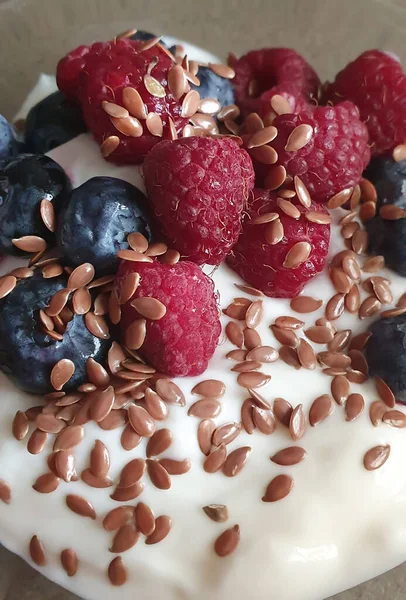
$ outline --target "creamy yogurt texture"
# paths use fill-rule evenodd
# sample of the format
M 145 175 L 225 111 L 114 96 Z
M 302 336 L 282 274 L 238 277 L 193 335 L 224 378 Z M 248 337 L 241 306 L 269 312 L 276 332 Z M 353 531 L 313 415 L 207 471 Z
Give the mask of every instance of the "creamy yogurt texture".
M 115 555 L 108 551 L 113 536 L 100 526 L 106 513 L 120 504 L 110 498 L 111 489 L 101 490 L 89 487 L 82 482 L 63 483 L 51 494 L 39 494 L 31 488 L 37 477 L 46 472 L 47 447 L 39 456 L 28 455 L 25 442 L 18 442 L 11 436 L 11 423 L 16 410 L 25 410 L 38 402 L 18 389 L 4 376 L 0 374 L 0 478 L 7 482 L 13 495 L 10 506 L 0 502 L 0 543 L 30 562 L 28 544 L 34 533 L 43 541 L 48 561 L 40 572 L 85 599 L 200 600 L 319 600 L 386 571 L 406 558 L 406 431 L 385 426 L 373 427 L 368 416 L 369 404 L 378 398 L 373 383 L 351 386 L 351 391 L 363 393 L 366 409 L 354 423 L 346 422 L 343 408 L 336 405 L 332 416 L 314 429 L 307 425 L 304 437 L 297 443 L 307 451 L 307 459 L 292 467 L 279 467 L 268 459 L 277 451 L 293 444 L 287 429 L 279 426 L 271 436 L 241 433 L 228 449 L 249 445 L 253 448 L 245 468 L 234 478 L 204 473 L 196 436 L 199 419 L 187 416 L 187 408 L 197 398 L 189 393 L 196 383 L 208 378 L 223 380 L 227 387 L 216 425 L 240 420 L 241 404 L 248 394 L 236 383 L 236 373 L 229 371 L 234 363 L 224 357 L 234 347 L 223 335 L 207 371 L 198 378 L 175 379 L 188 400 L 186 408 L 171 406 L 168 419 L 161 425 L 173 431 L 173 446 L 162 456 L 193 461 L 189 473 L 172 479 L 171 490 L 156 490 L 144 476 L 145 489 L 140 499 L 150 505 L 156 515 L 169 514 L 174 522 L 169 536 L 159 544 L 147 547 L 142 539 L 122 556 L 128 571 L 128 582 L 120 588 L 112 587 L 106 575 L 107 566 Z M 139 167 L 119 167 L 105 162 L 90 135 L 82 135 L 49 154 L 67 170 L 75 186 L 98 174 L 119 177 L 144 188 Z M 294 406 L 302 402 L 306 416 L 315 397 L 329 392 L 331 379 L 319 369 L 296 371 L 281 361 L 260 368 L 273 379 L 260 393 L 269 401 L 282 396 Z M 324 312 L 324 307 L 334 291 L 326 272 L 307 285 L 304 293 L 323 300 L 325 305 L 317 312 L 300 316 L 291 311 L 287 300 L 264 298 L 264 317 L 258 329 L 264 344 L 279 347 L 268 326 L 280 315 L 299 316 L 310 327 Z M 76 449 L 78 473 L 88 466 L 89 454 L 96 438 L 104 441 L 111 455 L 110 476 L 116 481 L 123 466 L 132 459 L 145 454 L 145 443 L 126 453 L 120 445 L 121 430 L 103 431 L 94 423 L 88 423 L 84 440 Z M 242 280 L 223 264 L 212 273 L 222 308 L 242 293 L 233 286 Z M 261 500 L 268 482 L 282 472 L 294 478 L 294 487 L 289 496 L 278 502 L 264 504 Z M 241 541 L 235 553 L 222 559 L 215 555 L 212 544 L 221 532 L 237 523 L 241 530 Z M 383 468 L 370 472 L 363 467 L 364 452 L 380 444 L 390 444 L 391 454 Z M 77 516 L 66 507 L 65 496 L 69 493 L 79 494 L 92 503 L 98 516 L 96 521 Z M 60 551 L 70 547 L 78 554 L 79 568 L 76 576 L 69 578 L 60 566 Z M 215 503 L 227 505 L 230 517 L 227 523 L 214 523 L 203 513 L 202 506 Z M 339 329 L 365 330 L 371 320 L 362 321 L 346 312 L 336 323 Z M 406 281 L 392 272 L 385 271 L 392 284 L 395 300 L 406 290 Z M 337 226 L 332 226 L 331 256 L 345 247 Z M 1 274 L 10 270 L 16 261 L 8 258 L 0 264 Z M 41 97 L 42 83 L 34 101 Z M 317 352 L 323 347 L 313 344 Z

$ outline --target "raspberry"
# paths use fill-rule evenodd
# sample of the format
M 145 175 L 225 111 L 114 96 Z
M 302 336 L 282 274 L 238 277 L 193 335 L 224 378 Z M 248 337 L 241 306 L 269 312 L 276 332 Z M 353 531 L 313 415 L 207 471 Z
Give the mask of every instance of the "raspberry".
M 283 165 L 289 177 L 300 176 L 314 201 L 320 203 L 326 203 L 328 199 L 340 191 L 358 184 L 363 170 L 369 161 L 370 153 L 368 142 L 368 133 L 364 124 L 359 119 L 357 108 L 350 102 L 343 102 L 335 107 L 319 107 L 297 115 L 287 114 L 276 117 L 273 124 L 278 130 L 277 136 L 270 144 L 276 151 L 278 156 L 277 165 Z M 310 125 L 313 129 L 312 137 L 302 148 L 296 151 L 289 151 L 285 149 L 289 137 L 296 127 L 304 124 Z M 276 167 L 271 165 L 270 171 Z
M 220 264 L 236 241 L 241 230 L 241 215 L 248 195 L 253 186 L 254 178 L 252 163 L 246 151 L 241 149 L 234 140 L 228 138 L 190 137 L 171 142 L 163 141 L 148 154 L 144 163 L 145 182 L 148 196 L 162 236 L 187 259 L 199 264 L 207 263 L 213 265 Z
M 80 76 L 85 66 L 88 54 L 91 49 L 92 48 L 82 45 L 72 51 L 60 60 L 57 66 L 57 71 L 56 75 L 58 88 L 68 99 L 77 102 L 78 82 Z
M 125 341 L 126 330 L 140 315 L 130 304 L 135 298 L 154 297 L 166 306 L 166 314 L 159 320 L 146 319 L 146 338 L 139 351 L 152 366 L 162 373 L 171 376 L 195 376 L 204 372 L 216 348 L 221 330 L 213 282 L 196 264 L 186 261 L 181 261 L 174 265 L 161 264 L 156 261 L 149 263 L 122 261 L 117 276 L 118 285 L 121 285 L 126 275 L 137 271 L 140 275 L 140 283 L 133 297 L 122 308 L 121 331 Z
M 240 58 L 234 67 L 236 75 L 233 81 L 236 103 L 240 108 L 243 116 L 255 111 L 263 117 L 271 111 L 270 99 L 275 95 L 280 95 L 287 99 L 293 112 L 297 112 L 303 109 L 309 102 L 311 97 L 317 97 L 320 82 L 318 76 L 308 63 L 295 51 L 285 48 L 266 48 L 249 52 Z
M 398 60 L 390 54 L 376 50 L 371 50 L 363 53 L 354 61 L 346 66 L 336 77 L 334 83 L 329 86 L 326 93 L 326 99 L 334 103 L 341 102 L 343 98 L 350 100 L 358 106 L 361 118 L 367 126 L 374 155 L 381 154 L 391 149 L 398 144 L 403 144 L 406 137 L 406 77 Z
M 96 43 L 89 48 L 81 47 L 60 61 L 58 68 L 58 83 L 62 91 L 72 96 L 76 87 L 75 96 L 82 108 L 84 118 L 88 128 L 100 144 L 112 135 L 119 140 L 117 147 L 105 152 L 105 156 L 114 163 L 131 164 L 140 162 L 147 153 L 162 137 L 170 139 L 184 128 L 189 120 L 181 116 L 183 96 L 177 100 L 168 90 L 168 73 L 173 64 L 170 58 L 158 44 L 141 52 L 142 42 L 125 39 L 114 42 Z M 125 88 L 133 88 L 141 97 L 135 109 L 125 99 Z M 123 110 L 128 106 L 130 115 L 114 117 L 114 104 Z M 145 76 L 150 76 L 159 83 L 152 83 L 156 87 L 147 89 Z M 102 108 L 105 101 L 113 104 L 113 113 L 108 107 Z M 148 128 L 153 123 L 151 116 L 155 121 L 154 136 Z M 147 113 L 151 115 L 150 119 L 145 119 Z
M 309 217 L 313 218 L 315 212 L 328 216 L 328 211 L 323 207 L 314 203 L 308 209 L 301 205 L 296 206 L 290 205 L 293 210 L 297 209 L 297 219 L 285 213 L 281 207 L 286 201 L 278 201 L 275 193 L 259 189 L 255 189 L 250 199 L 245 215 L 242 234 L 227 259 L 228 264 L 248 283 L 264 292 L 267 296 L 291 298 L 297 296 L 308 281 L 323 270 L 328 251 L 330 235 L 330 225 L 317 223 L 306 218 L 305 214 L 310 212 Z M 292 251 L 288 258 L 288 252 L 298 243 L 310 243 L 308 258 L 296 266 L 290 267 L 283 265 L 292 264 Z M 252 223 L 252 219 L 268 213 L 277 213 L 280 217 L 273 221 L 261 224 Z M 294 249 L 305 258 L 306 245 L 302 244 Z

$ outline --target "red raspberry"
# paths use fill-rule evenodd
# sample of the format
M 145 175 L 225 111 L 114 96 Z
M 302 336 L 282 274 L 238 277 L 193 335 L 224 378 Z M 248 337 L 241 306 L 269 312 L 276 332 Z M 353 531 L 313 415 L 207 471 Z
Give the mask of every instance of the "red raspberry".
M 328 252 L 330 235 L 330 224 L 317 224 L 305 217 L 306 213 L 312 219 L 315 212 L 328 217 L 328 210 L 314 202 L 308 209 L 301 205 L 294 206 L 288 202 L 284 207 L 299 211 L 296 215 L 300 218 L 289 217 L 281 207 L 288 201 L 279 199 L 275 193 L 255 188 L 244 216 L 242 234 L 227 259 L 227 263 L 248 283 L 264 292 L 267 296 L 291 298 L 297 296 L 308 281 L 323 270 Z M 253 218 L 269 213 L 276 213 L 280 216 L 276 220 L 262 224 L 252 223 Z M 296 266 L 295 254 L 305 260 Z M 301 243 L 300 247 L 295 245 Z
M 184 257 L 198 264 L 206 263 L 216 265 L 221 263 L 236 241 L 241 230 L 241 215 L 249 193 L 254 183 L 254 174 L 251 160 L 245 150 L 242 150 L 234 140 L 228 138 L 190 137 L 171 142 L 163 141 L 150 152 L 144 161 L 144 171 L 147 194 L 162 235 Z
M 374 155 L 381 154 L 391 149 L 398 144 L 403 144 L 406 137 L 406 77 L 398 60 L 390 54 L 376 50 L 371 50 L 363 53 L 354 61 L 346 66 L 336 77 L 334 83 L 329 86 L 326 93 L 326 99 L 334 103 L 341 102 L 343 98 L 350 100 L 358 106 L 361 118 L 366 124 L 372 145 L 371 150 Z
M 58 87 L 63 94 L 72 101 L 77 102 L 78 86 L 78 80 L 85 66 L 90 49 L 89 47 L 82 45 L 73 50 L 59 61 L 57 68 L 56 78 Z
M 262 116 L 267 115 L 271 110 L 270 102 L 273 95 L 281 95 L 288 100 L 292 112 L 300 112 L 309 102 L 311 97 L 317 97 L 320 82 L 318 76 L 305 59 L 293 50 L 285 48 L 266 48 L 250 52 L 240 58 L 234 67 L 236 75 L 233 81 L 236 102 L 244 116 L 252 112 L 256 112 Z
M 173 63 L 163 49 L 158 45 L 146 50 L 140 51 L 143 42 L 125 39 L 114 42 L 96 43 L 89 48 L 80 47 L 59 62 L 57 76 L 60 89 L 71 96 L 76 86 L 76 100 L 81 104 L 85 121 L 89 129 L 100 144 L 112 135 L 119 139 L 118 147 L 104 154 L 113 162 L 130 164 L 140 162 L 150 149 L 163 138 L 171 139 L 188 123 L 188 119 L 181 116 L 183 96 L 177 100 L 168 90 L 168 73 Z M 133 88 L 141 97 L 135 108 L 126 101 L 125 88 Z M 151 113 L 155 120 L 155 135 L 151 135 L 148 125 L 153 122 L 144 118 Z M 155 89 L 146 86 L 149 75 L 156 80 Z M 123 110 L 124 118 L 117 112 L 118 119 L 114 117 L 114 104 Z M 113 113 L 110 107 L 103 108 L 103 102 L 113 103 Z M 130 114 L 126 116 L 126 107 Z
M 368 133 L 365 125 L 360 121 L 357 108 L 350 102 L 343 102 L 334 107 L 318 107 L 313 110 L 296 115 L 287 114 L 276 117 L 273 123 L 278 132 L 276 138 L 269 144 L 276 150 L 278 157 L 276 165 L 282 165 L 289 177 L 299 176 L 307 188 L 313 200 L 319 203 L 325 203 L 334 195 L 340 191 L 358 184 L 364 169 L 369 162 L 370 154 L 368 143 Z M 288 139 L 298 125 L 310 125 L 313 129 L 312 137 L 300 150 L 286 151 Z M 261 164 L 260 176 L 264 174 L 264 168 Z M 267 170 L 271 173 L 274 168 L 274 164 Z M 263 187 L 267 187 L 267 179 Z
M 121 330 L 124 341 L 127 329 L 135 320 L 142 317 L 130 304 L 135 298 L 154 297 L 166 306 L 166 314 L 159 320 L 146 319 L 146 338 L 139 351 L 152 366 L 162 373 L 171 376 L 195 376 L 204 372 L 216 348 L 221 330 L 213 282 L 198 266 L 191 262 L 181 261 L 174 265 L 161 264 L 156 261 L 149 263 L 122 261 L 116 278 L 119 288 L 127 274 L 135 272 L 140 273 L 140 283 L 133 297 L 122 307 Z

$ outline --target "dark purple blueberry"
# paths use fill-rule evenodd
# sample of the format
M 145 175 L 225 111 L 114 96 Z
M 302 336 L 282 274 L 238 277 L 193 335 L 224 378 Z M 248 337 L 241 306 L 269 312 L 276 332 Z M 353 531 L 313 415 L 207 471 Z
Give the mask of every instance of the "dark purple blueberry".
M 390 157 L 377 157 L 372 159 L 365 172 L 365 177 L 374 184 L 377 192 L 377 216 L 366 224 L 369 237 L 369 251 L 374 254 L 384 256 L 386 265 L 406 278 L 406 219 L 392 220 L 384 220 L 379 215 L 379 208 L 386 204 L 392 204 L 406 211 L 406 160 L 396 162 Z
M 68 102 L 60 91 L 56 91 L 38 103 L 29 111 L 25 125 L 25 141 L 27 152 L 38 153 L 46 153 L 54 148 L 67 142 L 77 136 L 86 131 L 86 126 L 83 119 L 80 107 L 72 104 Z
M 369 367 L 370 374 L 378 376 L 385 381 L 392 390 L 398 402 L 406 403 L 406 315 L 400 315 L 400 316 L 388 318 L 383 318 L 376 321 L 371 325 L 370 330 L 372 334 L 366 347 L 366 356 Z
M 134 40 L 143 41 L 147 41 L 156 37 L 158 37 L 153 33 L 141 30 L 137 30 L 134 34 L 130 36 L 130 39 Z M 167 46 L 163 40 L 161 38 L 160 44 L 165 47 L 167 47 Z
M 15 138 L 14 133 L 12 128 L 8 122 L 5 117 L 0 114 L 0 160 L 11 156 L 15 156 L 18 152 L 18 145 Z
M 76 266 L 89 261 L 95 268 L 98 275 L 115 272 L 119 262 L 116 256 L 118 250 L 128 248 L 127 235 L 132 232 L 141 232 L 149 241 L 151 237 L 150 227 L 148 223 L 147 200 L 143 193 L 137 188 L 128 182 L 113 177 L 95 177 L 73 190 L 68 203 L 60 215 L 57 233 L 57 243 L 66 264 Z
M 54 245 L 55 235 L 45 227 L 40 214 L 40 204 L 43 199 L 52 202 L 56 215 L 58 214 L 67 198 L 71 188 L 71 183 L 61 166 L 49 157 L 42 155 L 20 155 L 0 163 L 0 251 L 5 254 L 21 255 L 22 253 L 12 244 L 12 239 L 28 235 L 35 235 L 46 239 L 49 244 Z
M 207 67 L 200 65 L 197 75 L 196 75 L 200 82 L 200 86 L 195 86 L 194 84 L 190 84 L 191 88 L 197 90 L 201 98 L 216 98 L 222 106 L 225 106 L 234 103 L 234 95 L 232 86 L 229 80 L 216 74 Z
M 104 363 L 111 341 L 96 338 L 87 330 L 82 316 L 75 315 L 69 323 L 61 341 L 55 340 L 45 333 L 39 319 L 39 309 L 43 309 L 47 306 L 52 295 L 66 286 L 66 278 L 60 277 L 46 280 L 39 274 L 27 279 L 20 280 L 14 290 L 0 302 L 0 369 L 13 380 L 16 385 L 27 392 L 43 394 L 53 391 L 50 381 L 50 374 L 54 365 L 61 359 L 70 359 L 75 365 L 75 371 L 72 377 L 64 387 L 64 391 L 75 389 L 86 380 L 85 365 L 90 356 L 100 363 Z

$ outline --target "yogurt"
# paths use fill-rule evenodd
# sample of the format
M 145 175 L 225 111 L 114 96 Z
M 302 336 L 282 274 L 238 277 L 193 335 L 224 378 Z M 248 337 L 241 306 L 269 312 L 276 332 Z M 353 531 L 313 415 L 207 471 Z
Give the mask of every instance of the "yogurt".
M 187 415 L 187 409 L 197 398 L 190 393 L 195 384 L 206 379 L 218 379 L 227 386 L 216 425 L 240 420 L 241 405 L 248 393 L 237 384 L 237 374 L 230 370 L 235 363 L 225 357 L 234 347 L 224 334 L 206 372 L 201 377 L 174 379 L 186 397 L 187 407 L 170 406 L 168 419 L 161 425 L 172 430 L 173 444 L 162 456 L 178 459 L 189 458 L 193 466 L 187 474 L 172 477 L 172 487 L 167 491 L 156 489 L 145 476 L 145 489 L 140 499 L 151 507 L 156 515 L 170 515 L 173 525 L 169 536 L 159 544 L 147 546 L 142 539 L 122 557 L 128 571 L 128 581 L 123 587 L 112 587 L 107 576 L 107 567 L 115 555 L 109 552 L 113 534 L 105 531 L 100 522 L 110 510 L 120 505 L 110 498 L 111 489 L 95 489 L 80 481 L 60 484 L 53 494 L 40 494 L 31 488 L 37 477 L 47 472 L 46 460 L 51 442 L 37 457 L 27 453 L 26 443 L 14 440 L 10 425 L 17 410 L 24 410 L 40 402 L 16 388 L 4 375 L 0 374 L 0 478 L 11 487 L 11 504 L 0 503 L 0 542 L 32 564 L 27 547 L 32 536 L 37 534 L 46 549 L 47 563 L 40 572 L 86 600 L 132 600 L 136 597 L 146 600 L 247 600 L 320 600 L 369 579 L 401 563 L 406 557 L 406 431 L 384 425 L 372 427 L 368 412 L 377 395 L 373 382 L 351 386 L 351 391 L 363 394 L 366 408 L 354 422 L 346 422 L 344 409 L 336 404 L 332 414 L 315 428 L 308 425 L 309 409 L 317 396 L 330 393 L 331 378 L 318 367 L 313 371 L 302 369 L 297 371 L 280 360 L 260 368 L 273 378 L 260 392 L 269 403 L 282 396 L 294 406 L 302 403 L 307 422 L 305 434 L 298 443 L 292 442 L 287 428 L 279 426 L 270 437 L 257 431 L 250 435 L 243 431 L 227 448 L 252 447 L 245 468 L 234 478 L 204 472 L 197 437 L 198 418 Z M 75 187 L 98 175 L 118 177 L 144 189 L 140 167 L 114 165 L 105 161 L 92 137 L 86 133 L 48 153 L 67 171 Z M 306 286 L 304 293 L 324 301 L 319 311 L 303 316 L 291 311 L 288 300 L 263 298 L 264 316 L 258 328 L 264 345 L 279 347 L 269 327 L 281 314 L 300 317 L 308 328 L 321 316 L 334 291 L 326 271 Z M 111 457 L 110 475 L 116 482 L 122 469 L 132 458 L 145 457 L 145 442 L 130 452 L 124 451 L 120 443 L 121 430 L 103 431 L 94 422 L 87 424 L 85 438 L 75 450 L 78 473 L 89 466 L 89 454 L 97 438 L 107 446 Z M 209 269 L 219 295 L 221 308 L 225 308 L 236 296 L 246 295 L 234 286 L 243 281 L 224 264 L 216 270 Z M 261 499 L 269 482 L 279 474 L 289 474 L 295 482 L 289 496 L 277 502 L 264 503 Z M 220 559 L 212 548 L 221 532 L 238 523 L 242 535 L 235 553 Z M 308 456 L 299 464 L 284 468 L 269 460 L 279 450 L 294 445 L 303 446 Z M 362 466 L 365 452 L 378 445 L 390 445 L 390 456 L 382 468 L 369 472 Z M 66 508 L 66 494 L 78 494 L 93 504 L 98 518 L 94 520 L 81 517 Z M 79 566 L 76 576 L 69 578 L 60 565 L 60 553 L 70 547 L 78 554 Z M 340 329 L 351 329 L 355 334 L 365 330 L 372 319 L 361 320 L 345 312 L 335 324 Z M 219 524 L 208 519 L 202 507 L 212 504 L 227 505 L 229 521 Z M 385 269 L 379 274 L 390 279 L 395 301 L 406 289 L 406 280 Z M 330 251 L 331 257 L 344 248 L 339 225 L 333 224 Z M 42 79 L 37 92 L 28 98 L 34 102 L 50 92 L 50 80 Z M 0 264 L 2 274 L 14 267 L 17 260 L 7 259 Z M 344 212 L 337 208 L 333 219 L 338 222 Z M 316 352 L 325 348 L 313 343 Z M 27 104 L 18 116 L 25 116 Z M 230 320 L 222 315 L 223 326 Z

